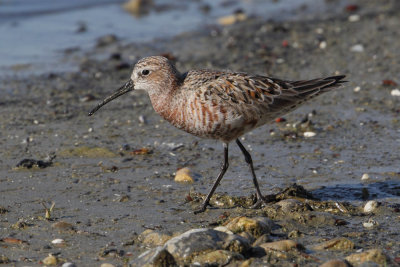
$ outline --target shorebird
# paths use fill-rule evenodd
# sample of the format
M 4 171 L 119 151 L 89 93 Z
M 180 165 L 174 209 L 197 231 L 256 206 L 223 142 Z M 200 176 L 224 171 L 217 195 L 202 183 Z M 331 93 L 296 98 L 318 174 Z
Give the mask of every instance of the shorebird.
M 242 135 L 275 119 L 295 109 L 308 100 L 339 86 L 343 83 L 344 75 L 309 80 L 289 81 L 263 76 L 236 72 L 205 70 L 192 70 L 181 74 L 167 58 L 159 56 L 150 56 L 139 60 L 136 64 L 129 80 L 120 88 L 101 102 L 89 112 L 89 117 L 104 105 L 116 98 L 130 91 L 140 89 L 147 91 L 155 111 L 174 126 L 196 136 L 219 140 L 223 143 L 224 159 L 218 176 L 200 208 L 194 212 L 199 213 L 205 211 L 213 194 L 228 168 L 228 146 L 231 141 L 235 141 L 244 155 L 245 161 L 249 166 L 254 186 L 256 190 L 257 200 L 253 208 L 268 202 L 261 192 L 254 169 L 252 158 L 239 139 Z

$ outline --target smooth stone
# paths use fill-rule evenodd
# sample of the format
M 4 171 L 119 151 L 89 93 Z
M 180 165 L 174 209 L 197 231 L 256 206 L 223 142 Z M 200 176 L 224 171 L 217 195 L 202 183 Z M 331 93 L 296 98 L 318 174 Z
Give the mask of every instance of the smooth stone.
M 155 230 L 147 229 L 138 236 L 139 241 L 146 245 L 157 246 L 161 246 L 165 244 L 170 238 L 171 240 L 171 236 L 164 234 L 159 233 L 154 231 Z
M 224 226 L 234 233 L 248 232 L 256 238 L 264 234 L 269 234 L 271 231 L 271 224 L 272 224 L 268 219 L 264 218 L 251 218 L 242 216 L 240 217 L 235 217 Z
M 386 256 L 382 250 L 380 249 L 371 249 L 361 253 L 355 253 L 348 256 L 345 259 L 353 265 L 358 266 L 363 263 L 366 262 L 373 262 L 382 265 L 390 265 L 390 258 Z
M 292 240 L 279 240 L 281 241 L 277 241 L 260 244 L 259 246 L 265 249 L 267 253 L 270 249 L 274 250 L 287 252 L 293 249 L 302 250 L 303 248 L 304 247 L 300 244 Z
M 243 254 L 250 250 L 251 246 L 247 240 L 237 235 L 232 235 L 211 229 L 193 229 L 171 239 L 165 243 L 164 247 L 177 261 L 187 263 L 193 255 L 198 255 L 202 253 L 206 253 L 217 250 L 226 250 Z
M 194 257 L 192 261 L 192 265 L 197 266 L 195 265 L 206 266 L 224 266 L 230 263 L 234 260 L 245 260 L 244 256 L 238 253 L 225 250 L 217 250 L 206 254 L 202 254 Z
M 42 260 L 43 264 L 46 265 L 57 265 L 58 261 L 56 257 L 51 255 L 47 257 Z
M 65 263 L 60 267 L 77 267 L 76 264 L 75 264 L 71 262 L 67 262 Z
M 175 182 L 182 183 L 193 183 L 194 181 L 193 177 L 190 174 L 190 169 L 186 167 L 179 169 L 176 173 L 174 180 Z
M 320 267 L 350 267 L 350 266 L 346 261 L 337 259 L 333 259 L 335 260 L 330 260 L 326 262 L 319 266 Z
M 133 266 L 144 267 L 173 266 L 177 266 L 177 265 L 173 256 L 164 248 L 160 246 L 146 251 L 140 255 L 134 260 L 130 262 L 130 266 L 135 267 Z
M 313 249 L 318 250 L 353 250 L 355 245 L 354 244 L 351 240 L 348 239 L 343 237 L 338 237 L 340 238 L 335 238 L 322 243 L 317 245 L 313 247 Z
M 369 180 L 370 178 L 369 174 L 368 173 L 364 173 L 361 178 L 361 180 Z

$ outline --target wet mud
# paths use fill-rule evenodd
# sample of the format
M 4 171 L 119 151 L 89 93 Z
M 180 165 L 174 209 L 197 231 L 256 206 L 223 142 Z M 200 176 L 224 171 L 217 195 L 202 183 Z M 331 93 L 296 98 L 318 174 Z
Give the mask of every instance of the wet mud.
M 274 22 L 251 18 L 230 26 L 214 27 L 152 42 L 127 44 L 116 40 L 97 47 L 83 56 L 71 55 L 70 59 L 79 65 L 79 72 L 55 73 L 2 80 L 0 155 L 0 263 L 12 266 L 42 266 L 45 259 L 56 265 L 71 261 L 78 266 L 100 266 L 103 262 L 125 267 L 150 248 L 162 245 L 170 238 L 195 228 L 212 228 L 223 225 L 238 216 L 269 218 L 274 224 L 265 241 L 293 240 L 306 249 L 283 257 L 261 245 L 268 255 L 256 253 L 254 242 L 252 252 L 237 252 L 228 263 L 235 267 L 246 262 L 250 265 L 271 264 L 286 266 L 291 262 L 316 266 L 333 259 L 345 259 L 356 267 L 358 256 L 345 257 L 378 248 L 388 258 L 367 258 L 373 262 L 397 265 L 400 261 L 400 168 L 400 99 L 396 92 L 400 82 L 400 59 L 398 22 L 400 17 L 398 1 L 354 1 L 357 10 L 349 8 L 325 19 L 318 18 L 281 22 Z M 196 68 L 228 69 L 296 80 L 346 73 L 348 82 L 344 87 L 324 95 L 293 112 L 245 135 L 242 140 L 251 153 L 262 191 L 265 195 L 278 194 L 272 204 L 257 210 L 248 209 L 254 199 L 254 190 L 249 172 L 240 150 L 232 143 L 230 147 L 230 167 L 207 211 L 198 215 L 193 214 L 215 179 L 223 158 L 222 145 L 216 141 L 200 139 L 175 129 L 154 112 L 147 95 L 139 91 L 111 102 L 90 118 L 87 113 L 103 98 L 115 90 L 129 78 L 132 64 L 138 59 L 150 55 L 164 55 L 170 57 L 181 71 Z M 149 229 L 168 236 L 161 242 L 144 243 L 140 234 Z M 187 166 L 194 180 L 191 184 L 174 182 L 176 170 Z M 351 240 L 352 244 L 336 240 L 327 244 L 322 243 L 339 237 Z M 365 211 L 368 200 L 373 202 Z M 279 195 L 283 191 L 292 193 Z M 50 253 L 54 258 L 46 259 Z

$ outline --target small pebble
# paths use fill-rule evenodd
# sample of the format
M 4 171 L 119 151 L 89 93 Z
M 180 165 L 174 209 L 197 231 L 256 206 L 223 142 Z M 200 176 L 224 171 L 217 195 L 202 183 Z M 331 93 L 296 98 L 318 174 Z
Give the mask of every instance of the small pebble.
M 146 120 L 144 116 L 143 115 L 139 115 L 138 119 L 140 123 L 144 123 L 142 124 L 146 123 Z
M 356 14 L 352 14 L 354 15 L 350 15 L 348 18 L 349 22 L 356 22 L 360 20 L 360 15 Z
M 364 52 L 364 48 L 362 44 L 355 44 L 357 45 L 353 45 L 350 49 L 351 52 L 357 52 L 359 53 Z
M 66 242 L 62 239 L 55 239 L 50 242 L 53 244 L 63 244 Z
M 359 86 L 356 87 L 352 90 L 355 92 L 359 92 L 361 89 L 361 87 Z
M 218 22 L 219 24 L 224 26 L 231 25 L 238 22 L 243 21 L 247 19 L 247 15 L 243 13 L 236 13 L 238 14 L 234 14 L 222 17 L 218 19 Z
M 391 91 L 391 95 L 394 96 L 400 96 L 400 90 L 398 89 L 394 89 Z
M 378 206 L 378 202 L 373 200 L 370 200 L 372 201 L 368 201 L 365 205 L 364 208 L 364 212 L 366 213 L 370 213 L 374 211 Z
M 321 43 L 320 41 L 319 48 L 321 49 L 325 49 L 327 46 L 327 42 L 326 41 L 322 41 Z
M 179 169 L 176 173 L 174 181 L 176 182 L 185 183 L 193 183 L 194 181 L 194 180 L 190 174 L 190 169 L 186 167 Z
M 41 261 L 44 263 L 42 264 L 47 265 L 57 265 L 57 258 L 55 257 L 56 256 L 50 255 Z
M 315 132 L 307 131 L 309 132 L 304 132 L 303 136 L 304 134 L 304 137 L 308 138 L 313 137 L 317 134 Z
M 75 264 L 71 262 L 67 262 L 65 263 L 60 267 L 77 267 L 76 264 Z
M 369 174 L 368 173 L 364 173 L 361 178 L 361 180 L 369 180 L 370 178 Z
M 102 267 L 114 267 L 114 265 L 109 263 L 103 263 L 99 266 Z
M 87 94 L 79 98 L 79 101 L 82 102 L 87 102 L 95 100 L 95 97 L 94 96 L 90 94 Z

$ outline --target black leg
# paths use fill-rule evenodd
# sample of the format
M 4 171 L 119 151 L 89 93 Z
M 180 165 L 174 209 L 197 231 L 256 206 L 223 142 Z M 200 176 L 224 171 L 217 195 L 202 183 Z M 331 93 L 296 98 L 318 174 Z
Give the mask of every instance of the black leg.
M 236 139 L 236 142 L 239 147 L 244 155 L 246 163 L 248 164 L 253 178 L 253 183 L 256 189 L 257 195 L 257 201 L 255 205 L 252 206 L 255 208 L 260 206 L 262 202 L 266 202 L 260 190 L 257 179 L 255 173 L 251 156 L 249 152 L 247 151 L 243 145 L 239 140 L 240 139 Z
M 221 167 L 221 170 L 215 182 L 203 203 L 201 208 L 198 210 L 194 211 L 194 214 L 197 214 L 205 211 L 207 206 L 209 205 L 209 202 L 214 192 L 218 186 L 225 173 L 229 166 L 228 159 L 228 143 L 223 143 L 224 149 L 224 161 Z

